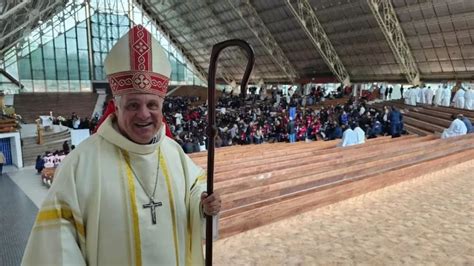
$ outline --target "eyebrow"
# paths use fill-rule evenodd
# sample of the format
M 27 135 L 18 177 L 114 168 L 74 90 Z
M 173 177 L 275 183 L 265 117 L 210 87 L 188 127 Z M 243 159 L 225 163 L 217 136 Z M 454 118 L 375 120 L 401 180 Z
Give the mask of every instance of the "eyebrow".
M 124 103 L 137 102 L 142 102 L 142 100 L 138 98 L 130 98 Z M 151 102 L 154 102 L 159 103 L 160 101 L 156 99 L 149 99 L 151 100 L 144 101 L 146 105 L 147 104 Z

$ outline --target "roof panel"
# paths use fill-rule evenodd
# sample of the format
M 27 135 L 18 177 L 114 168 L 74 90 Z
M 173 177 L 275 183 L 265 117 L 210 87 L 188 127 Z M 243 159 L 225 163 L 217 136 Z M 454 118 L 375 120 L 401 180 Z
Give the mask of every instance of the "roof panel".
M 461 46 L 460 48 L 462 56 L 465 59 L 474 59 L 474 45 L 464 45 L 466 46 Z
M 453 68 L 455 72 L 461 72 L 466 71 L 466 67 L 463 60 L 456 60 L 452 61 Z
M 451 61 L 440 61 L 441 66 L 442 70 L 442 72 L 452 72 L 454 71 L 453 67 L 451 63 Z
M 474 60 L 473 38 L 474 34 L 474 5 L 472 0 L 391 0 L 421 73 L 450 73 L 471 71 L 468 62 Z M 383 34 L 371 12 L 366 0 L 309 0 L 337 53 L 352 76 L 386 76 L 401 75 L 400 68 Z M 226 1 L 194 1 L 179 6 L 175 10 L 178 16 L 187 17 L 182 20 L 169 18 L 162 21 L 175 34 L 184 33 L 185 37 L 180 37 L 179 41 L 190 43 L 185 46 L 198 58 L 208 58 L 213 42 L 229 38 L 243 38 L 253 45 L 257 56 L 256 73 L 266 76 L 284 75 L 254 34 Z M 290 62 L 301 75 L 312 75 L 316 73 L 328 73 L 329 69 L 308 37 L 286 5 L 286 0 L 252 0 L 250 2 Z M 228 53 L 224 58 L 226 64 L 237 64 Z M 243 68 L 239 66 L 232 70 L 241 73 Z M 245 0 L 237 0 L 237 4 Z
M 468 71 L 474 71 L 474 60 L 465 60 L 465 64 L 467 72 Z

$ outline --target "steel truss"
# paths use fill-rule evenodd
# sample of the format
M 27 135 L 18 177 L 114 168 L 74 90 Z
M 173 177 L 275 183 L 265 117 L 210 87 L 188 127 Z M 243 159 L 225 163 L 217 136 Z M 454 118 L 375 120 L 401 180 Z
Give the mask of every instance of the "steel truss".
M 350 77 L 345 67 L 336 52 L 333 46 L 319 21 L 310 3 L 306 0 L 286 0 L 286 4 L 302 27 L 325 62 L 332 72 L 340 82 L 346 85 L 350 85 Z
M 393 53 L 397 60 L 402 71 L 410 83 L 414 85 L 420 85 L 420 74 L 416 63 L 399 22 L 394 8 L 390 0 L 367 0 L 368 4 L 380 27 Z

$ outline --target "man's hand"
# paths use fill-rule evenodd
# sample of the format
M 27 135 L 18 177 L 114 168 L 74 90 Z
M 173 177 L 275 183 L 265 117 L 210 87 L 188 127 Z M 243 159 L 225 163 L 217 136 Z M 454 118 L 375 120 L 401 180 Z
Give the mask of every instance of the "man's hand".
M 221 206 L 221 202 L 220 195 L 216 192 L 209 196 L 205 191 L 201 195 L 201 203 L 203 210 L 206 215 L 213 216 L 218 214 L 220 210 Z

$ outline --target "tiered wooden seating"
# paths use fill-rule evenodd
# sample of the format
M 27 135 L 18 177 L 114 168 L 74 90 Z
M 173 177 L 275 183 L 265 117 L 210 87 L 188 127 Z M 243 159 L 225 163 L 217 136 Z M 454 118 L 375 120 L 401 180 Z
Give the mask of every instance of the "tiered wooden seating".
M 465 109 L 461 109 L 452 107 L 434 106 L 426 105 L 421 105 L 421 107 L 423 107 L 425 109 L 442 112 L 452 114 L 458 115 L 456 114 L 462 114 L 467 117 L 471 119 L 474 119 L 474 111 Z
M 364 144 L 343 148 L 335 147 L 336 142 L 322 142 L 287 144 L 266 144 L 235 147 L 235 155 L 230 147 L 216 152 L 215 189 L 221 193 L 223 207 L 220 222 L 220 236 L 226 237 L 269 223 L 299 214 L 306 211 L 355 196 L 469 160 L 474 154 L 474 134 L 442 140 L 432 135 L 423 137 L 411 136 L 396 138 L 382 137 L 369 140 Z M 206 161 L 202 154 L 191 155 L 197 163 L 205 168 Z
M 14 106 L 16 110 L 16 113 L 21 115 L 26 123 L 34 123 L 39 115 L 49 115 L 50 111 L 52 111 L 54 116 L 62 116 L 67 119 L 71 117 L 72 112 L 75 112 L 80 118 L 91 118 L 97 100 L 97 94 L 93 93 L 21 93 L 14 96 Z

